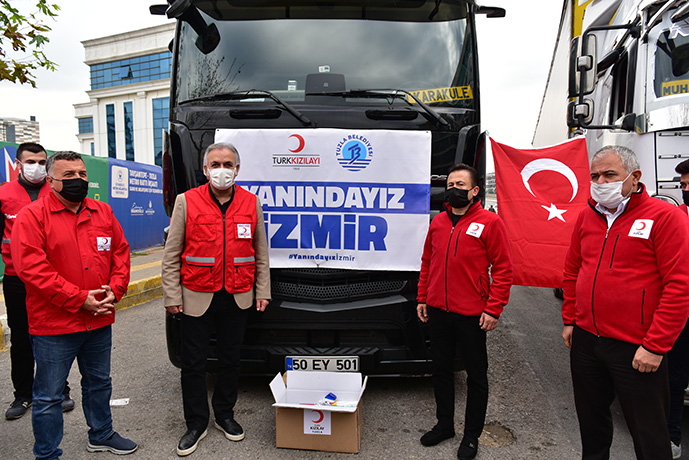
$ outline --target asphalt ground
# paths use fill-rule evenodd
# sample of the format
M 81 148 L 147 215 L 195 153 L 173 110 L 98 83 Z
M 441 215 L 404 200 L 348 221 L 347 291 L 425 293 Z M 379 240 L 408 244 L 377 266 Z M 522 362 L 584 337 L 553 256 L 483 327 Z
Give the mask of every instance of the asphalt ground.
M 574 411 L 567 352 L 560 339 L 559 301 L 553 297 L 551 290 L 515 286 L 499 327 L 489 339 L 491 393 L 485 429 L 478 458 L 485 460 L 522 459 L 523 460 L 579 458 L 578 425 Z M 132 279 L 127 297 L 119 304 L 119 310 L 138 305 L 119 314 L 113 330 L 113 399 L 127 399 L 127 405 L 112 407 L 117 430 L 140 443 L 140 450 L 126 458 L 139 459 L 158 459 L 177 458 L 173 449 L 184 431 L 178 370 L 169 363 L 165 347 L 164 318 L 160 288 L 160 264 L 163 248 L 154 248 L 132 254 Z M 431 379 L 371 379 L 364 395 L 364 415 L 362 448 L 356 458 L 370 459 L 408 458 L 425 459 L 454 458 L 461 433 L 466 386 L 463 373 L 457 373 L 457 437 L 434 448 L 422 448 L 417 438 L 435 423 Z M 228 442 L 211 425 L 208 436 L 193 457 L 208 460 L 231 458 L 246 459 L 286 459 L 355 458 L 348 454 L 275 449 L 275 414 L 268 385 L 270 378 L 244 378 L 241 382 L 236 414 L 248 433 L 243 443 Z M 81 411 L 80 378 L 75 365 L 69 378 L 78 410 L 65 415 L 64 458 L 83 459 L 115 458 L 108 454 L 89 454 L 85 449 L 86 426 Z M 0 429 L 0 459 L 31 458 L 32 435 L 30 416 L 17 421 L 2 421 Z M 614 404 L 615 433 L 611 460 L 627 460 L 635 457 L 619 406 Z M 12 402 L 8 352 L 0 353 L 0 389 L 2 408 Z M 689 433 L 689 412 L 685 412 L 684 437 Z M 215 384 L 209 376 L 209 388 Z M 4 302 L 0 311 L 4 316 Z

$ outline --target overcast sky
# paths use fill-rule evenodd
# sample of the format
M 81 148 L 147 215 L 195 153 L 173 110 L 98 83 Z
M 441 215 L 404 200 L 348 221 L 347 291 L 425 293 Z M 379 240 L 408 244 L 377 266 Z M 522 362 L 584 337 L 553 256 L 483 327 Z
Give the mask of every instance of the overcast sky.
M 490 19 L 481 16 L 477 23 L 483 120 L 482 125 L 497 141 L 520 148 L 530 147 L 553 51 L 563 4 L 563 0 L 530 0 L 519 2 L 512 0 L 482 0 L 481 4 L 504 7 L 507 11 L 507 17 Z M 13 117 L 27 119 L 33 114 L 40 123 L 41 143 L 50 150 L 78 149 L 76 121 L 72 104 L 88 101 L 89 69 L 84 63 L 84 51 L 81 41 L 162 24 L 168 20 L 163 16 L 150 16 L 147 7 L 155 1 L 133 0 L 119 0 L 115 2 L 100 0 L 54 0 L 62 7 L 57 20 L 49 23 L 53 29 L 49 34 L 50 42 L 45 50 L 46 54 L 59 65 L 57 72 L 37 71 L 37 89 L 29 86 L 0 82 L 0 117 Z M 36 0 L 13 0 L 13 4 L 25 10 Z

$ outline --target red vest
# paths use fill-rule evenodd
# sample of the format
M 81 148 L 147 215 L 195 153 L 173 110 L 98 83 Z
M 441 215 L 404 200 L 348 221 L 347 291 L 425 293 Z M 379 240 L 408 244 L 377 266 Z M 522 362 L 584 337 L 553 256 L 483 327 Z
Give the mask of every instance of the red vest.
M 257 197 L 236 185 L 233 199 L 224 216 L 210 194 L 209 185 L 203 185 L 185 192 L 187 206 L 184 250 L 182 254 L 181 281 L 186 288 L 199 292 L 216 292 L 223 288 L 230 293 L 242 293 L 251 290 L 255 281 L 255 255 L 253 240 L 257 224 Z
M 2 241 L 1 250 L 3 261 L 5 264 L 5 274 L 12 276 L 17 276 L 11 257 L 10 247 L 12 228 L 20 210 L 32 202 L 28 193 L 18 180 L 14 180 L 3 184 L 0 188 L 0 196 L 1 210 L 4 216 L 5 221 L 4 232 L 2 236 Z M 46 182 L 39 192 L 39 199 L 50 192 L 50 187 Z

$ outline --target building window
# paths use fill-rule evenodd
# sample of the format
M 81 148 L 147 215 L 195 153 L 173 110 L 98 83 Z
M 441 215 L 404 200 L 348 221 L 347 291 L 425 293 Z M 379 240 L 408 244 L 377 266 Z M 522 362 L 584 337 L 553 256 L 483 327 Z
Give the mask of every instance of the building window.
M 118 60 L 90 66 L 91 86 L 92 90 L 105 88 L 122 85 L 170 78 L 171 72 L 171 64 L 172 56 L 170 52 L 164 50 L 164 52 L 132 58 Z
M 91 156 L 95 156 L 95 146 L 94 142 L 91 142 L 90 145 L 90 150 Z
M 155 164 L 162 167 L 163 130 L 167 128 L 169 117 L 169 97 L 164 97 L 162 98 L 157 98 L 152 100 L 153 112 L 153 127 Z
M 115 115 L 114 104 L 107 104 L 106 107 L 107 138 L 108 148 L 108 156 L 111 158 L 117 158 L 116 151 L 116 143 L 115 120 Z
M 125 142 L 125 146 L 126 160 L 131 161 L 135 161 L 134 146 L 134 139 L 133 116 L 133 106 L 132 102 L 126 102 L 123 104 L 124 110 L 124 120 Z
M 119 69 L 119 78 L 121 79 L 125 79 L 132 78 L 132 73 L 131 66 L 127 65 L 125 66 L 121 66 Z
M 83 134 L 92 133 L 94 132 L 93 127 L 93 117 L 90 117 L 86 118 L 79 118 L 78 121 L 78 130 L 79 134 Z

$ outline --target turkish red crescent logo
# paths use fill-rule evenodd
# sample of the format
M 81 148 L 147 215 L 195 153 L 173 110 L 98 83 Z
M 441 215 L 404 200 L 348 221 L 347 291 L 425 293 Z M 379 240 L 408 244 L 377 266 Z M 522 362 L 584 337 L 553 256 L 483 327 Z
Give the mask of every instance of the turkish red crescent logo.
M 474 224 L 471 229 L 473 231 L 477 231 L 479 230 L 479 226 L 478 224 Z
M 636 230 L 644 230 L 646 226 L 646 223 L 644 222 L 639 222 L 640 226 L 641 227 L 636 228 Z
M 322 411 L 318 410 L 312 410 L 312 412 L 314 412 L 318 413 L 319 417 L 317 420 L 312 420 L 313 423 L 320 423 L 323 421 L 324 417 L 324 415 Z
M 295 149 L 289 149 L 290 152 L 297 153 L 303 150 L 303 149 L 305 145 L 305 141 L 303 137 L 301 135 L 297 134 L 292 134 L 294 135 L 289 136 L 289 138 L 295 138 L 297 139 L 299 143 L 297 148 Z

